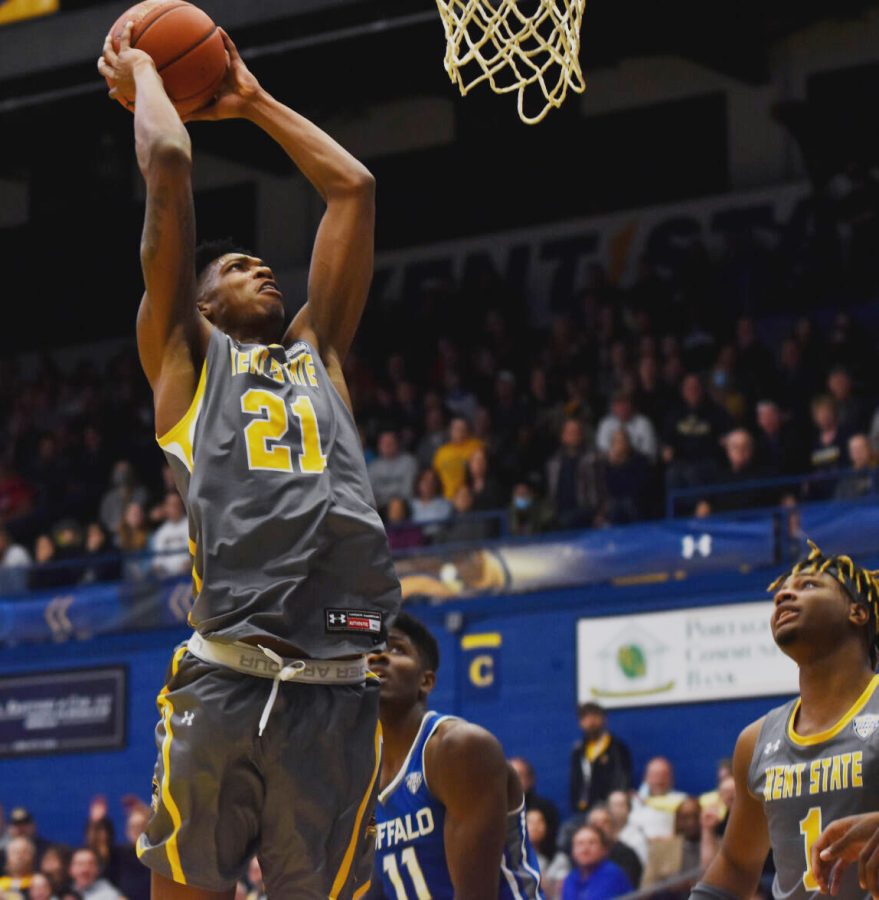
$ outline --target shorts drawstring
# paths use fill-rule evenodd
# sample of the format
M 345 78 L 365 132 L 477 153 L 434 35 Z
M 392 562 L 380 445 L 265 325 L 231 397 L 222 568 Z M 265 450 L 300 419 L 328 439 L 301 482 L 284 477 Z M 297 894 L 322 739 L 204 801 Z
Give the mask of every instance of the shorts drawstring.
M 257 645 L 262 652 L 279 667 L 279 671 L 275 674 L 268 700 L 264 708 L 260 719 L 258 735 L 262 736 L 275 702 L 281 681 L 288 682 L 294 680 L 306 667 L 306 663 L 302 660 L 297 660 L 285 666 L 283 657 L 268 648 L 261 645 Z

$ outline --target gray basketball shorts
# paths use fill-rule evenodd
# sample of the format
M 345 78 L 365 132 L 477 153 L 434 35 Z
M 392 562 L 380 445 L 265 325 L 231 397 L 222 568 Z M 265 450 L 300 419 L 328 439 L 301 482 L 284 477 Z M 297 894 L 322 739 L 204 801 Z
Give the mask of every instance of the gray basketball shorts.
M 273 682 L 202 661 L 182 646 L 175 653 L 166 684 L 156 700 L 161 717 L 155 730 L 158 754 L 153 781 L 153 815 L 136 848 L 141 862 L 168 879 L 212 891 L 228 891 L 243 875 L 251 856 L 258 855 L 269 897 L 275 900 L 359 899 L 369 888 L 375 840 L 374 811 L 381 758 L 381 734 L 378 719 L 379 681 L 370 675 L 362 685 L 328 685 L 282 682 L 263 736 L 258 737 L 258 724 Z

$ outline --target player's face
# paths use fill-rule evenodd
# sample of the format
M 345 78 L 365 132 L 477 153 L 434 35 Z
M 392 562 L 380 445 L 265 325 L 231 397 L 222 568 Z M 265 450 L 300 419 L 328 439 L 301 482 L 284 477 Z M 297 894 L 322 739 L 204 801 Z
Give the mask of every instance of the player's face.
M 852 601 L 836 579 L 828 573 L 814 574 L 799 573 L 788 577 L 774 596 L 775 607 L 771 619 L 772 632 L 776 643 L 784 652 L 796 659 L 802 650 L 817 649 L 836 644 L 841 634 L 863 620 L 866 611 Z
M 199 308 L 209 320 L 223 330 L 232 333 L 242 330 L 255 332 L 265 336 L 266 340 L 272 340 L 280 336 L 284 321 L 285 313 L 282 296 L 272 271 L 261 259 L 238 253 L 231 253 L 222 256 L 212 264 L 200 283 Z
M 416 647 L 409 637 L 398 629 L 390 628 L 386 649 L 379 653 L 371 654 L 369 658 L 370 669 L 378 676 L 381 682 L 380 701 L 383 706 L 388 705 L 410 707 L 422 700 L 430 693 L 435 682 L 435 673 L 426 670 Z

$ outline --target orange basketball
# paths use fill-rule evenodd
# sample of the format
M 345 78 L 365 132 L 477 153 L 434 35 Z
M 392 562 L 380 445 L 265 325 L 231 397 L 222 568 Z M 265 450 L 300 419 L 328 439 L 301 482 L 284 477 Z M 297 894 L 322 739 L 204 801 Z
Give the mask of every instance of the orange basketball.
M 117 19 L 111 30 L 113 46 L 118 51 L 122 34 L 127 21 L 134 22 L 130 45 L 149 54 L 155 62 L 169 97 L 182 116 L 206 105 L 216 94 L 226 73 L 228 61 L 222 37 L 212 19 L 200 9 L 184 0 L 146 0 L 132 7 Z

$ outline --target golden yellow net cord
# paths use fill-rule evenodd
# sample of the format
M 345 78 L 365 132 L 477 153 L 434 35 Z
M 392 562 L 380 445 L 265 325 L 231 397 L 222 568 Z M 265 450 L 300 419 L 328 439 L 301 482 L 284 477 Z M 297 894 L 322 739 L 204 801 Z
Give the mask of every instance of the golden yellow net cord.
M 586 87 L 579 65 L 580 35 L 585 0 L 440 0 L 436 1 L 444 25 L 447 44 L 444 65 L 451 80 L 464 96 L 477 85 L 485 81 L 498 94 L 517 92 L 519 117 L 527 124 L 539 123 L 551 108 L 561 107 L 569 89 L 581 94 Z M 543 106 L 531 115 L 526 108 L 539 103 Z

